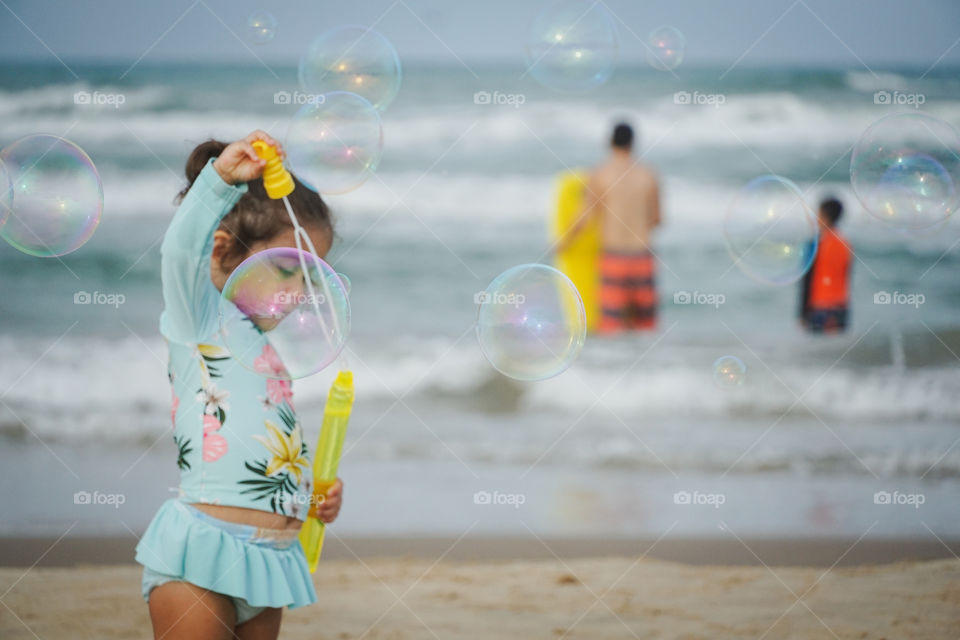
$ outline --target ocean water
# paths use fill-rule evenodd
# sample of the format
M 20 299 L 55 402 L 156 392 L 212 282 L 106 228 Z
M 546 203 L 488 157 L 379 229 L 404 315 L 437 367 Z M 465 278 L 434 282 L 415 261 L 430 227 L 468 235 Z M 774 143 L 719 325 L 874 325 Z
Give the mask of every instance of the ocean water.
M 886 114 L 913 108 L 875 104 L 875 91 L 924 94 L 922 111 L 960 126 L 960 82 L 956 70 L 871 72 L 841 69 L 739 69 L 720 80 L 722 69 L 680 69 L 679 78 L 640 68 L 619 70 L 609 84 L 585 96 L 561 96 L 533 85 L 518 66 L 407 67 L 400 96 L 384 117 L 385 155 L 376 176 L 354 193 L 330 198 L 339 237 L 329 258 L 352 282 L 354 325 L 347 356 L 357 375 L 357 406 L 341 471 L 350 486 L 341 532 L 458 534 L 470 527 L 490 533 L 724 535 L 723 526 L 739 535 L 858 535 L 960 536 L 960 402 L 960 219 L 911 237 L 888 230 L 860 209 L 849 187 L 849 150 L 865 127 Z M 80 82 L 51 65 L 0 69 L 0 144 L 38 132 L 61 134 L 86 148 L 102 173 L 105 195 L 104 219 L 90 244 L 61 260 L 30 258 L 0 243 L 0 462 L 4 466 L 0 534 L 58 534 L 64 532 L 140 530 L 176 481 L 163 343 L 156 329 L 160 311 L 159 246 L 190 148 L 207 138 L 234 139 L 260 127 L 282 140 L 294 106 L 273 103 L 275 92 L 296 90 L 293 67 L 144 66 L 118 81 L 125 67 L 79 66 Z M 556 379 L 523 385 L 503 378 L 484 362 L 474 335 L 474 294 L 510 265 L 549 260 L 546 230 L 556 173 L 601 160 L 610 125 L 623 117 L 638 125 L 641 151 L 662 176 L 665 224 L 656 234 L 662 315 L 658 332 L 619 338 L 590 338 L 577 364 Z M 842 337 L 812 338 L 797 329 L 795 288 L 758 285 L 736 270 L 722 243 L 721 219 L 734 192 L 752 178 L 773 171 L 796 181 L 813 205 L 825 193 L 841 196 L 848 208 L 841 227 L 854 244 L 852 330 Z M 314 441 L 332 371 L 294 385 L 308 440 Z M 749 367 L 744 386 L 728 391 L 713 386 L 711 364 L 729 353 Z M 74 504 L 73 494 L 82 490 L 124 494 L 123 507 Z M 124 95 L 121 107 L 74 104 L 77 91 Z M 675 304 L 675 292 L 723 294 L 720 306 Z M 874 304 L 880 292 L 922 294 L 920 306 Z M 77 292 L 121 294 L 117 306 L 74 304 Z M 676 92 L 715 97 L 710 104 L 676 104 Z M 474 94 L 486 91 L 494 104 L 477 104 Z

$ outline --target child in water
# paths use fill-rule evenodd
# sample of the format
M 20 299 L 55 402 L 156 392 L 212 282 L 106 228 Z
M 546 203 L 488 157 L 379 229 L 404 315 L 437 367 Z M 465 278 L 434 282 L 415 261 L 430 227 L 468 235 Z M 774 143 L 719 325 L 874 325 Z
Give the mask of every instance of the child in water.
M 273 639 L 279 635 L 283 606 L 293 608 L 313 603 L 317 599 L 298 534 L 312 498 L 310 457 L 294 408 L 290 381 L 267 378 L 241 367 L 226 350 L 219 335 L 218 296 L 233 270 L 248 256 L 271 247 L 296 247 L 294 230 L 281 201 L 268 199 L 261 177 L 265 165 L 251 144 L 260 139 L 283 153 L 279 144 L 262 131 L 256 131 L 230 145 L 210 139 L 194 149 L 186 164 L 187 187 L 179 194 L 181 203 L 162 242 L 162 285 L 165 307 L 159 326 L 168 344 L 174 430 L 180 473 L 179 497 L 168 500 L 160 508 L 137 547 L 136 560 L 143 565 L 142 596 L 147 600 L 156 639 Z M 296 187 L 288 199 L 321 258 L 332 245 L 333 231 L 329 210 L 321 197 L 294 178 Z M 343 486 L 338 479 L 316 512 L 328 524 L 338 516 Z M 284 370 L 274 350 L 264 341 L 258 360 L 270 372 Z
M 840 333 L 845 331 L 848 325 L 849 291 L 849 274 L 853 253 L 847 242 L 835 228 L 843 212 L 843 204 L 835 198 L 827 198 L 821 202 L 818 212 L 819 236 L 817 251 L 813 263 L 802 281 L 800 314 L 802 326 L 811 333 Z

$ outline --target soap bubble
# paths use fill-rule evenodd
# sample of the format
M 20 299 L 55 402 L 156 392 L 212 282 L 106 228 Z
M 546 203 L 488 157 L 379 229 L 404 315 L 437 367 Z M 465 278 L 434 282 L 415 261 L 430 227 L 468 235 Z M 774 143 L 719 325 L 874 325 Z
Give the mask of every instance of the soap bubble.
M 603 4 L 581 0 L 562 0 L 549 4 L 536 18 L 530 30 L 525 50 L 527 70 L 538 82 L 551 89 L 569 92 L 583 92 L 599 86 L 608 80 L 614 70 L 617 54 L 617 40 L 614 20 Z
M 250 30 L 252 40 L 256 43 L 261 44 L 271 41 L 274 37 L 276 32 L 277 22 L 276 18 L 270 13 L 266 11 L 256 11 L 248 16 L 248 26 Z
M 779 176 L 767 175 L 753 179 L 738 193 L 727 212 L 723 226 L 727 247 L 737 266 L 748 276 L 759 281 L 776 285 L 783 285 L 795 282 L 810 268 L 816 251 L 818 238 L 818 224 L 814 215 L 807 205 L 798 187 L 792 181 Z
M 675 69 L 683 62 L 686 48 L 686 38 L 679 30 L 671 26 L 659 26 L 649 34 L 647 41 L 647 61 L 653 68 L 663 71 L 671 71 Z
M 349 278 L 344 274 L 338 272 L 336 275 L 342 283 L 344 287 L 345 293 L 350 294 L 351 290 L 352 284 Z
M 316 38 L 299 62 L 299 79 L 302 89 L 309 94 L 320 94 L 335 91 L 345 91 L 360 95 L 381 111 L 386 109 L 395 98 L 400 88 L 402 73 L 399 57 L 393 45 L 381 34 L 367 27 L 348 25 L 329 30 Z
M 0 160 L 0 230 L 9 216 L 13 200 L 13 192 L 9 174 L 6 169 L 4 163 Z
M 42 257 L 62 256 L 76 250 L 91 238 L 100 220 L 103 206 L 103 192 L 100 177 L 91 159 L 79 146 L 61 137 L 41 134 L 28 136 L 12 143 L 0 152 L 0 162 L 6 169 L 9 187 L 4 197 L 0 197 L 0 204 L 9 203 L 9 215 L 0 229 L 0 235 L 15 248 L 27 254 Z
M 746 366 L 738 357 L 728 355 L 718 358 L 713 365 L 713 378 L 716 385 L 721 388 L 731 388 L 739 386 L 743 384 L 746 376 Z
M 289 128 L 285 146 L 290 166 L 300 179 L 313 189 L 324 194 L 338 194 L 347 192 L 363 184 L 377 167 L 382 153 L 383 139 L 381 121 L 378 111 L 364 98 L 348 92 L 334 92 L 323 95 L 317 102 L 303 105 L 296 113 Z
M 278 247 L 259 252 L 247 258 L 233 271 L 222 290 L 219 307 L 221 332 L 225 346 L 243 367 L 269 378 L 290 380 L 309 376 L 323 369 L 333 362 L 344 347 L 350 328 L 350 306 L 344 285 L 327 263 L 311 254 L 291 247 Z M 313 291 L 307 285 L 305 273 L 309 276 Z M 301 257 L 307 266 L 306 273 L 301 265 Z
M 505 375 L 520 380 L 541 380 L 555 376 L 567 369 L 577 357 L 585 341 L 586 325 L 584 306 L 576 287 L 563 273 L 549 266 L 538 264 L 525 264 L 508 269 L 492 281 L 485 291 L 475 295 L 479 306 L 477 325 L 477 335 L 484 355 L 495 368 Z
M 950 124 L 931 116 L 910 113 L 886 116 L 869 127 L 857 142 L 852 153 L 850 168 L 851 183 L 857 197 L 868 213 L 901 231 L 919 231 L 943 222 L 956 211 L 960 203 L 957 184 L 960 179 L 960 136 Z

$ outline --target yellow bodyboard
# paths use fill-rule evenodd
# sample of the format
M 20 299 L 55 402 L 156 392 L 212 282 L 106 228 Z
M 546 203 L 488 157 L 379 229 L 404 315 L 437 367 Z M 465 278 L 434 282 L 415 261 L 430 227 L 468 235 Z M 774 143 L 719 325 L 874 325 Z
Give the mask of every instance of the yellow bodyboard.
M 565 250 L 556 252 L 555 267 L 568 276 L 577 288 L 584 303 L 588 331 L 594 331 L 600 318 L 599 295 L 599 263 L 601 248 L 600 222 L 596 217 L 583 227 L 574 240 Z M 551 227 L 551 240 L 555 242 L 577 222 L 583 212 L 584 198 L 588 176 L 585 171 L 572 171 L 563 173 L 558 177 L 555 206 Z

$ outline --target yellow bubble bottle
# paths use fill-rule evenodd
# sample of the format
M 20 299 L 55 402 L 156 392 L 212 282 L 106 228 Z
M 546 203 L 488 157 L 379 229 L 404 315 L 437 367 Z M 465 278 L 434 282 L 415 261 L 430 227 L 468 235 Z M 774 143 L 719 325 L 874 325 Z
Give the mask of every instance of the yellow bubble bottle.
M 325 524 L 316 517 L 317 506 L 325 499 L 326 493 L 335 482 L 345 435 L 352 409 L 354 398 L 353 375 L 351 371 L 339 371 L 328 393 L 321 430 L 314 453 L 313 472 L 313 493 L 309 514 L 301 528 L 299 539 L 304 550 L 311 573 L 315 572 L 320 558 L 325 530 Z
M 272 199 L 280 199 L 290 194 L 294 189 L 294 182 L 291 175 L 285 168 L 280 157 L 275 148 L 260 140 L 256 140 L 252 144 L 258 156 L 267 162 L 262 175 L 264 186 L 268 196 Z

